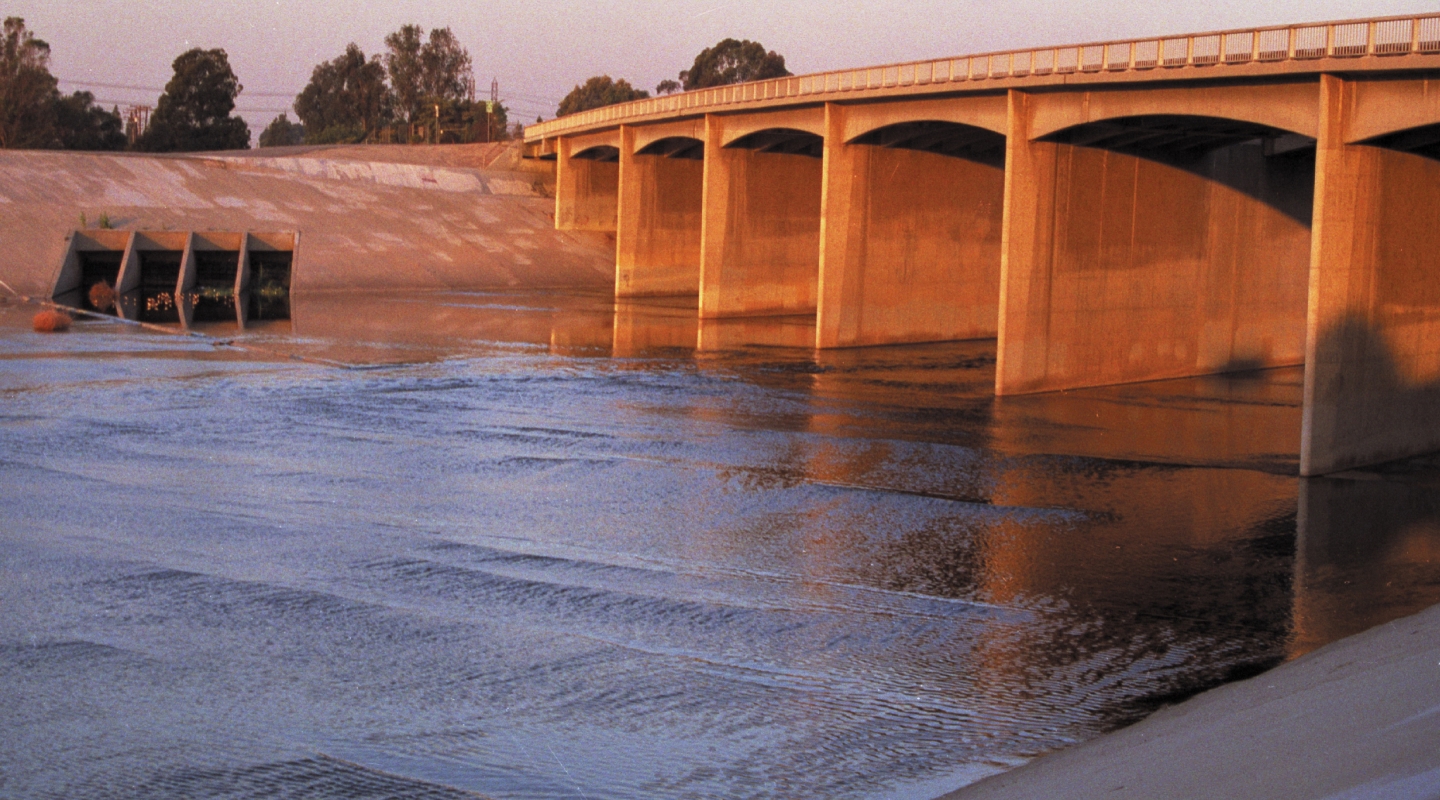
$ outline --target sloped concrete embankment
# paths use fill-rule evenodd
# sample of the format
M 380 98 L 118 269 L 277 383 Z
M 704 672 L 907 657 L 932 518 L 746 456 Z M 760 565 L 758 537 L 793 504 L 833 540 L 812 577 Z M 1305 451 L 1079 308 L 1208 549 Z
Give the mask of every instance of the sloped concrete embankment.
M 460 290 L 507 288 L 607 289 L 613 286 L 614 239 L 603 234 L 556 231 L 544 176 L 531 172 L 426 165 L 325 157 L 324 151 L 277 157 L 217 154 L 183 157 L 0 151 L 0 278 L 22 293 L 40 295 L 50 292 L 64 254 L 66 234 L 81 227 L 81 214 L 93 228 L 103 213 L 116 228 L 157 230 L 296 231 L 300 236 L 293 281 L 295 291 Z
M 1051 755 L 944 796 L 941 800 L 1028 800 L 1032 798 L 1190 798 L 1266 798 L 1270 800 L 1345 800 L 1440 797 L 1440 605 L 1339 641 L 1254 678 L 1214 689 L 1118 732 Z

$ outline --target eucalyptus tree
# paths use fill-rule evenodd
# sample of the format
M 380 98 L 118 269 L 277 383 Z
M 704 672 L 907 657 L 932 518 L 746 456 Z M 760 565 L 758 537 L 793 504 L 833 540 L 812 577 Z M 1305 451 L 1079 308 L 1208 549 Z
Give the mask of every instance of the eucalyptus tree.
M 774 51 L 768 51 L 759 42 L 726 38 L 712 47 L 704 49 L 696 57 L 691 67 L 680 72 L 678 77 L 685 91 L 697 89 L 772 78 L 789 76 L 784 57 Z
M 378 55 L 367 58 L 358 45 L 350 43 L 342 55 L 314 67 L 310 81 L 297 97 L 293 106 L 305 131 L 305 140 L 310 143 L 358 142 L 392 119 L 393 102 L 385 80 L 385 69 Z
M 26 27 L 23 18 L 9 17 L 3 22 L 3 38 L 0 42 L 0 148 L 52 147 L 55 139 L 55 114 L 54 99 L 57 94 L 57 82 L 48 69 L 50 50 L 48 43 L 35 37 Z
M 614 80 L 607 74 L 590 78 L 582 85 L 577 85 L 561 102 L 556 113 L 557 117 L 572 114 L 591 109 L 649 97 L 649 92 L 637 89 L 624 79 Z
M 276 147 L 298 145 L 304 143 L 305 128 L 302 123 L 290 121 L 287 113 L 281 113 L 264 129 L 260 135 L 258 142 L 259 147 Z
M 409 121 L 414 122 L 426 115 L 427 107 L 468 100 L 473 60 L 449 27 L 430 30 L 427 41 L 422 26 L 405 25 L 385 38 L 386 52 L 384 63 L 398 110 Z
M 68 150 L 101 151 L 116 151 L 125 149 L 128 143 L 123 121 L 117 107 L 109 111 L 94 103 L 94 95 L 88 91 L 78 91 L 68 96 L 56 95 L 53 102 L 55 113 L 54 146 Z
M 158 101 L 148 129 L 138 144 L 141 149 L 158 152 L 245 149 L 249 147 L 250 133 L 244 119 L 230 115 L 235 106 L 235 99 L 243 88 L 230 66 L 225 50 L 193 48 L 181 54 L 172 64 L 174 73 Z

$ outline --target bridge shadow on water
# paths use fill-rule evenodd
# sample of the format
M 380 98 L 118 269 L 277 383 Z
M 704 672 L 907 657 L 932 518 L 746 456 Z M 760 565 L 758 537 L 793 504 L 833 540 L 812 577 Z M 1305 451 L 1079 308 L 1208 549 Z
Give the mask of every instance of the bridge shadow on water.
M 1342 453 L 1358 453 L 1349 459 L 1337 459 L 1341 466 L 1375 464 L 1440 449 L 1440 304 L 1430 303 L 1404 307 L 1394 303 L 1382 308 L 1386 330 L 1379 330 L 1367 317 L 1354 313 L 1346 314 L 1326 327 L 1316 345 L 1317 362 L 1324 366 L 1317 377 L 1316 398 L 1324 406 L 1315 413 L 1316 438 L 1336 442 Z

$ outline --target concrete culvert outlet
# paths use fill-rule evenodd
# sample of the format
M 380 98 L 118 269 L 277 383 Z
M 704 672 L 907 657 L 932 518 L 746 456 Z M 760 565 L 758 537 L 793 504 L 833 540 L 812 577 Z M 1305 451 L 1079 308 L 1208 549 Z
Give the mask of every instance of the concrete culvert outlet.
M 179 277 L 184 252 L 177 250 L 155 250 L 139 252 L 140 263 L 139 318 L 143 322 L 164 323 L 180 322 L 179 313 L 174 294 Z
M 293 255 L 289 252 L 260 252 L 252 251 L 250 255 L 251 271 L 251 281 L 248 294 L 249 320 L 273 320 L 290 318 L 290 297 L 291 271 Z
M 101 251 L 79 253 L 82 276 L 82 299 L 86 309 L 103 313 L 113 313 L 116 299 L 115 289 L 123 258 L 123 251 Z
M 236 301 L 234 291 L 240 254 L 238 250 L 197 251 L 195 253 L 195 284 L 190 293 L 193 304 L 193 320 L 199 322 L 233 321 L 236 316 Z

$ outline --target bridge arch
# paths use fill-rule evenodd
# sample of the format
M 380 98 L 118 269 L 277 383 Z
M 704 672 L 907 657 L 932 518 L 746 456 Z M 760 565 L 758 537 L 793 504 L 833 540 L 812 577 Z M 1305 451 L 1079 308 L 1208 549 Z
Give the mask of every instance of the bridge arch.
M 825 135 L 825 108 L 818 106 L 791 110 L 719 116 L 715 118 L 723 128 L 720 144 L 727 147 L 738 140 L 758 132 L 775 129 L 798 131 L 821 137 Z
M 636 155 L 655 155 L 674 159 L 703 160 L 705 143 L 702 139 L 686 136 L 668 136 L 650 142 L 636 149 Z
M 871 145 L 893 149 L 912 150 L 974 161 L 988 166 L 1003 167 L 1005 151 L 1005 135 L 979 126 L 940 120 L 918 120 L 892 123 L 860 134 L 848 140 L 847 145 Z
M 630 144 L 634 152 L 638 152 L 658 140 L 675 137 L 688 138 L 703 142 L 706 137 L 706 120 L 702 117 L 630 126 L 625 127 L 634 140 Z
M 1373 137 L 1357 143 L 1418 155 L 1440 162 L 1440 121 L 1432 124 L 1419 126 Z
M 751 150 L 761 153 L 788 154 L 822 158 L 824 148 L 824 139 L 822 135 L 807 131 L 789 128 L 767 128 L 752 132 L 732 140 L 725 145 L 726 148 Z
M 1197 114 L 1145 114 L 1123 117 L 1111 117 L 1083 122 L 1040 136 L 1038 140 L 1090 147 L 1151 157 L 1183 159 L 1187 156 L 1201 156 L 1209 152 L 1242 143 L 1257 142 L 1265 146 L 1267 152 L 1286 152 L 1315 146 L 1315 138 L 1300 132 L 1279 128 L 1263 123 Z
M 1255 199 L 1308 226 L 1312 218 L 1316 139 L 1303 134 L 1255 122 L 1191 114 L 1159 114 L 1107 118 L 1083 123 L 1051 133 L 1040 141 L 1113 152 L 1164 164 L 1221 185 Z
M 990 131 L 1004 137 L 1008 131 L 1008 109 L 1007 96 L 1002 93 L 899 101 L 879 103 L 873 102 L 843 106 L 843 139 L 848 142 L 875 130 L 903 123 L 926 122 L 947 122 Z
M 611 145 L 595 145 L 580 151 L 572 153 L 571 158 L 606 163 L 618 163 L 620 155 L 620 151 L 618 147 Z
M 1061 131 L 1088 123 L 1098 123 L 1129 118 L 1156 117 L 1225 120 L 1238 124 L 1250 124 L 1317 138 L 1319 133 L 1319 95 L 1313 83 L 1292 83 L 1246 86 L 1209 86 L 1145 90 L 1109 89 L 1044 96 L 1045 103 L 1035 103 L 1034 114 L 1027 127 L 1029 139 L 1043 141 Z
M 1396 78 L 1380 80 L 1346 81 L 1348 112 L 1344 114 L 1343 137 L 1347 144 L 1373 144 L 1384 137 L 1410 132 L 1440 124 L 1440 82 L 1430 79 Z

